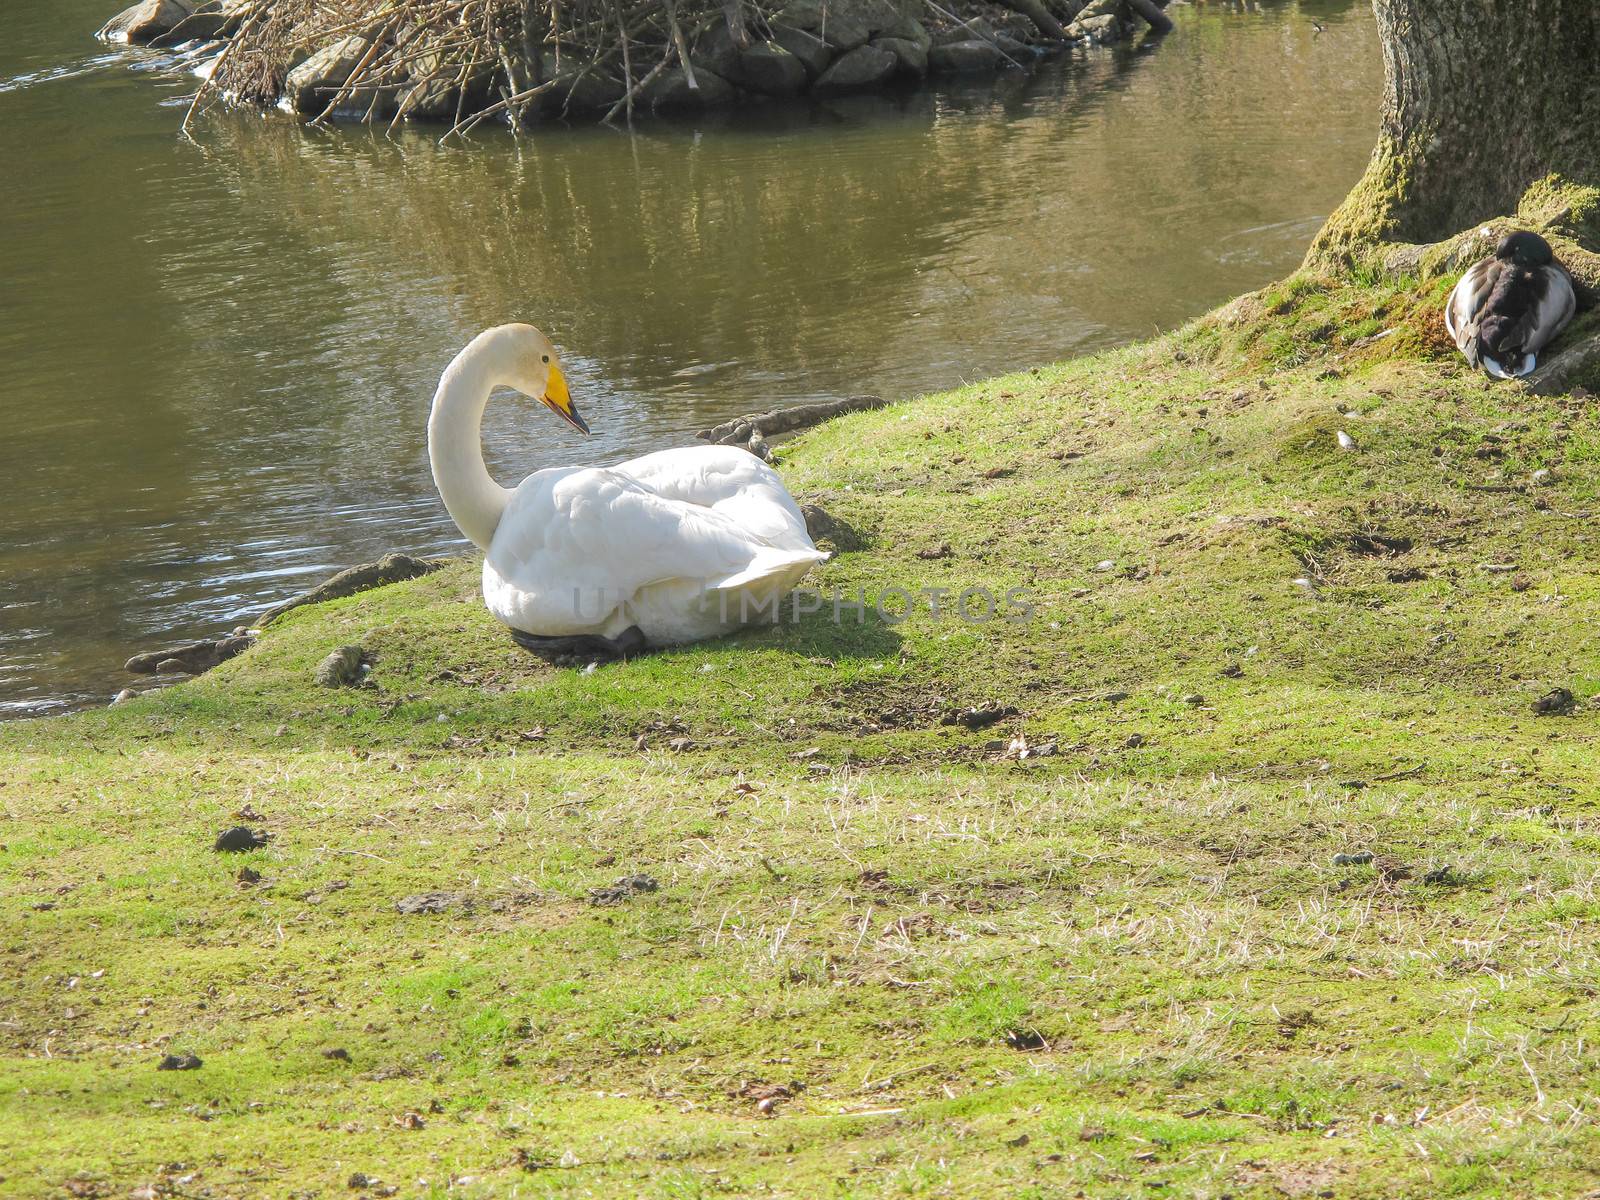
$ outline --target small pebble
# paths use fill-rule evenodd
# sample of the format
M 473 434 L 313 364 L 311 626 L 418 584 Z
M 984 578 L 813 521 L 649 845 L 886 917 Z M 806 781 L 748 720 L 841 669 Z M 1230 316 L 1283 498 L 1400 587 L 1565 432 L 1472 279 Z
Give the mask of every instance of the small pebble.
M 1336 435 L 1338 444 L 1341 449 L 1348 451 L 1355 449 L 1355 441 L 1345 430 L 1339 430 Z
M 1332 859 L 1332 865 L 1337 867 L 1341 866 L 1362 865 L 1368 864 L 1374 861 L 1374 853 L 1364 851 L 1355 853 L 1343 853 L 1335 854 Z

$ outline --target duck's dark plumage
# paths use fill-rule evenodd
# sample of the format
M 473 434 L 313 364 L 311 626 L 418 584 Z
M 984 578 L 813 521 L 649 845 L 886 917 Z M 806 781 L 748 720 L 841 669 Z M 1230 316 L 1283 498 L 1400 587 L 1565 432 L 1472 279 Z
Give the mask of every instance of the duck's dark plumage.
M 1453 290 L 1446 312 L 1446 327 L 1471 365 L 1499 378 L 1523 377 L 1533 370 L 1539 353 L 1570 321 L 1577 307 L 1572 279 L 1542 236 L 1523 230 L 1503 237 L 1494 254 L 1471 267 Z

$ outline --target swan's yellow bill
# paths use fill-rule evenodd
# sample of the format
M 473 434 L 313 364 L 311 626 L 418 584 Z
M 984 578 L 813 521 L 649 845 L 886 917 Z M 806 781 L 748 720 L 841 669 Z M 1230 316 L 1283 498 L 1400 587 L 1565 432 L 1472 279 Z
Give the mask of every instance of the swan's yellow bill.
M 572 402 L 564 375 L 558 366 L 551 363 L 545 394 L 541 399 L 548 407 L 586 435 L 591 432 L 585 421 L 577 412 Z

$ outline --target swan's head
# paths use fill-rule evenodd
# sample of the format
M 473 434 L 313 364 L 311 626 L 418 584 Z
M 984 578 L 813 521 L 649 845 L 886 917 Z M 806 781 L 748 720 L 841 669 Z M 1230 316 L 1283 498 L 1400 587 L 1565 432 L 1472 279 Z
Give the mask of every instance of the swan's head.
M 540 330 L 528 324 L 509 324 L 490 331 L 502 355 L 503 383 L 541 402 L 584 434 L 590 434 L 590 429 L 574 407 L 556 348 Z

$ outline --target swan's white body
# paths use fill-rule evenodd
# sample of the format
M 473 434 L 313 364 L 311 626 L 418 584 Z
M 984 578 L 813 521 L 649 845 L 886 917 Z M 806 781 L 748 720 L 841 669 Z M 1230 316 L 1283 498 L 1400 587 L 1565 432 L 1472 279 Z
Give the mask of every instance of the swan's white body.
M 511 629 L 539 637 L 617 637 L 635 626 L 652 647 L 716 637 L 752 620 L 772 619 L 778 597 L 793 587 L 810 566 L 828 557 L 813 545 L 798 508 L 774 470 L 745 451 L 711 446 L 661 451 L 607 467 L 569 467 L 540 470 L 509 491 L 490 479 L 481 454 L 480 419 L 494 386 L 505 385 L 530 393 L 579 426 L 549 343 L 530 326 L 492 328 L 469 344 L 443 374 L 429 421 L 429 445 L 434 477 L 447 507 L 464 534 L 486 551 L 481 585 L 490 613 Z

